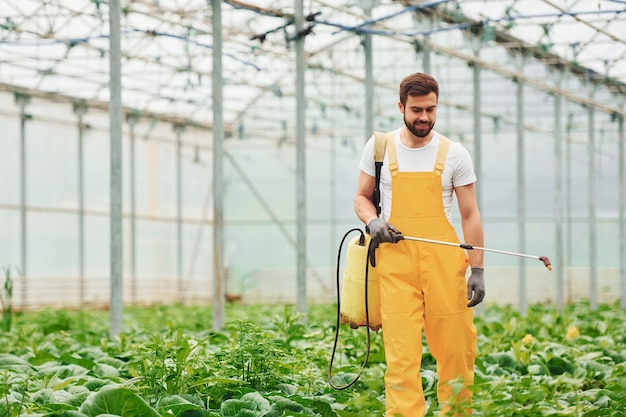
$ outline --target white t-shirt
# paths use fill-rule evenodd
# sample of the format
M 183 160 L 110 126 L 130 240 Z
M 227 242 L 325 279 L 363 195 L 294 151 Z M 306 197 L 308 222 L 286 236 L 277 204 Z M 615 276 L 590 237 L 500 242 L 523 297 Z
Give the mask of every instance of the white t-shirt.
M 452 142 L 449 148 L 442 177 L 442 195 L 444 210 L 449 222 L 452 223 L 451 216 L 451 209 L 453 201 L 453 193 L 454 187 L 461 187 L 476 182 L 476 177 L 474 172 L 472 160 L 468 152 L 460 143 Z M 439 135 L 436 131 L 431 141 L 424 147 L 415 149 L 406 147 L 400 140 L 400 128 L 394 132 L 398 166 L 399 172 L 415 172 L 434 171 L 435 162 L 439 143 Z M 392 193 L 391 188 L 391 176 L 388 166 L 387 151 L 385 155 L 381 172 L 381 181 L 380 185 L 382 206 L 381 218 L 387 221 L 390 217 Z M 371 176 L 375 176 L 374 147 L 374 136 L 372 136 L 365 145 L 359 167 L 362 171 Z

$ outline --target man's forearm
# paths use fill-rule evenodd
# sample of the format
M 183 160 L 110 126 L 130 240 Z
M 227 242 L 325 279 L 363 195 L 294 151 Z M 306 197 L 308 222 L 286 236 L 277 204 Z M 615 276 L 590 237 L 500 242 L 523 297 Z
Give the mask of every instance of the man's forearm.
M 355 202 L 354 206 L 357 217 L 367 225 L 373 219 L 377 217 L 376 210 L 375 206 L 369 198 L 362 196 L 358 196 L 355 198 Z
M 465 241 L 463 242 L 470 245 L 480 247 L 484 247 L 484 238 L 482 224 L 480 216 L 476 215 L 467 219 L 462 222 L 462 227 Z M 480 250 L 468 250 L 468 254 L 471 267 L 476 267 L 483 268 L 484 251 Z

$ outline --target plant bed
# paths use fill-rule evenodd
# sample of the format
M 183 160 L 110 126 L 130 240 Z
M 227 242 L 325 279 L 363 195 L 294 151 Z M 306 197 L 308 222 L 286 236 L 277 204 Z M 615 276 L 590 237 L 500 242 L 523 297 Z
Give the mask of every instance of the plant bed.
M 382 416 L 384 412 L 384 353 L 381 334 L 371 333 L 370 359 L 359 381 L 346 390 L 336 391 L 327 383 L 328 365 L 335 335 L 336 311 L 334 305 L 312 305 L 305 320 L 290 306 L 239 305 L 230 303 L 225 314 L 229 321 L 222 332 L 210 331 L 211 307 L 175 305 L 125 309 L 124 332 L 114 339 L 108 337 L 108 312 L 52 310 L 15 314 L 11 331 L 0 332 L 0 416 L 65 416 L 74 417 L 108 415 L 129 416 L 242 416 L 274 417 L 283 416 Z M 592 311 L 586 303 L 577 303 L 559 311 L 550 306 L 532 305 L 523 317 L 511 306 L 486 305 L 475 321 L 479 336 L 473 409 L 475 416 L 626 416 L 626 333 L 623 329 L 626 313 L 616 305 L 603 305 Z M 341 326 L 333 370 L 335 386 L 347 384 L 358 374 L 367 348 L 365 330 Z M 422 374 L 429 416 L 436 415 L 436 363 L 425 347 Z

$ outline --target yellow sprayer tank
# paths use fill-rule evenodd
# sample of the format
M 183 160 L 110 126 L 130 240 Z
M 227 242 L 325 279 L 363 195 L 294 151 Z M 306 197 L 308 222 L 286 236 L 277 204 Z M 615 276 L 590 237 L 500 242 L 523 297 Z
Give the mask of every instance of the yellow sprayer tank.
M 371 266 L 368 261 L 368 249 L 371 238 L 365 233 L 363 245 L 360 241 L 361 236 L 354 237 L 348 244 L 346 263 L 343 274 L 340 302 L 340 324 L 346 324 L 355 329 L 361 326 L 366 326 L 368 322 L 371 330 L 378 331 L 382 326 L 380 308 L 379 280 L 376 274 L 376 269 Z M 365 284 L 366 268 L 368 268 L 368 320 L 366 321 L 365 300 Z

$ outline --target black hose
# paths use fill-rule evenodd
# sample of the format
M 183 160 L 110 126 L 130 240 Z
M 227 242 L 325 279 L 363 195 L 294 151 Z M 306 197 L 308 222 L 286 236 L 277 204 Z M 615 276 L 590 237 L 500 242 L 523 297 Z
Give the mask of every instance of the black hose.
M 364 232 L 357 228 L 353 228 L 347 232 L 342 239 L 339 247 L 337 256 L 336 273 L 337 299 L 337 308 L 336 325 L 335 338 L 334 342 L 328 370 L 328 381 L 331 387 L 337 390 L 343 390 L 355 384 L 361 376 L 368 362 L 370 351 L 370 334 L 368 300 L 368 257 L 366 257 L 365 268 L 365 304 L 366 326 L 366 332 L 367 344 L 365 358 L 362 366 L 358 374 L 351 382 L 344 386 L 336 386 L 332 381 L 332 368 L 338 341 L 340 325 L 340 266 L 341 252 L 343 244 L 348 235 L 354 231 L 359 231 L 361 235 L 359 243 L 364 246 L 365 237 Z M 372 241 L 369 241 L 368 252 L 369 253 L 371 249 Z

